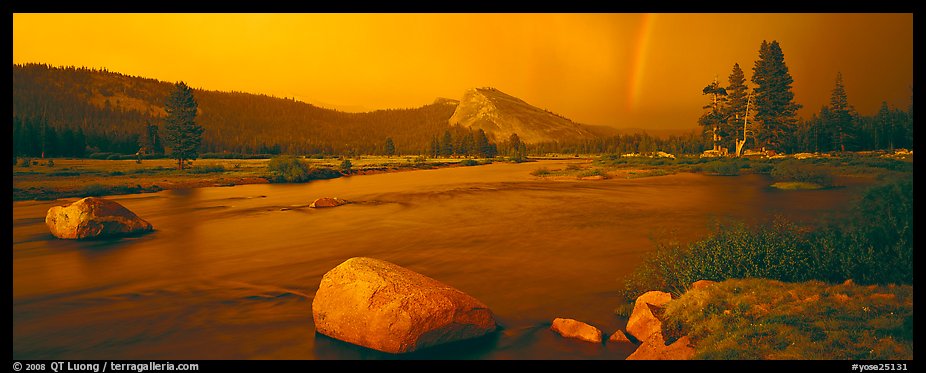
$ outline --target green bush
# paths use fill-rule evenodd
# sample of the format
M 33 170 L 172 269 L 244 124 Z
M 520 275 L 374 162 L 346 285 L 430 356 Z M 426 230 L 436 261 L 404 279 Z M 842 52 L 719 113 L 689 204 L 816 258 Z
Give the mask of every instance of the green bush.
M 339 167 L 342 172 L 346 174 L 350 174 L 351 173 L 352 165 L 351 161 L 348 159 L 344 159 L 341 163 Z
M 460 162 L 460 165 L 465 166 L 474 166 L 478 165 L 478 162 L 476 160 L 470 159 L 465 159 Z
M 311 181 L 309 180 L 329 179 L 341 176 L 339 172 L 335 170 L 327 168 L 317 168 L 313 169 L 308 167 L 304 161 L 292 156 L 279 156 L 271 159 L 268 163 L 268 169 L 271 175 L 269 179 L 273 182 L 288 182 L 293 183 Z
M 788 159 L 778 163 L 771 171 L 771 176 L 777 181 L 791 181 L 812 183 L 824 186 L 833 186 L 833 177 L 826 169 L 812 164 L 806 163 L 793 159 Z
M 329 168 L 310 168 L 308 175 L 308 180 L 319 180 L 337 178 L 341 176 L 341 173 L 336 170 Z
M 549 169 L 545 167 L 541 167 L 541 168 L 536 169 L 531 172 L 531 175 L 536 176 L 546 176 L 550 174 L 551 173 Z
M 693 282 L 701 279 L 720 281 L 727 279 L 756 277 L 791 282 L 814 280 L 838 283 L 848 279 L 864 284 L 913 283 L 912 193 L 912 177 L 897 179 L 869 190 L 853 209 L 849 217 L 839 221 L 833 221 L 816 228 L 802 227 L 779 218 L 770 223 L 753 227 L 740 223 L 719 225 L 709 237 L 685 246 L 674 243 L 658 242 L 656 249 L 645 257 L 643 262 L 626 281 L 624 295 L 629 300 L 651 289 L 681 293 Z
M 708 162 L 702 165 L 700 169 L 708 173 L 723 176 L 736 176 L 740 174 L 740 170 L 746 162 L 735 159 L 719 159 Z
M 48 159 L 48 160 L 46 164 L 47 167 L 54 167 L 55 165 L 55 163 L 53 159 Z
M 99 184 L 90 184 L 85 186 L 81 191 L 81 195 L 86 196 L 92 196 L 97 197 L 109 194 L 111 189 Z
M 268 169 L 271 174 L 271 181 L 276 182 L 303 182 L 308 181 L 309 169 L 307 165 L 302 161 L 292 156 L 283 156 L 272 158 L 268 163 Z

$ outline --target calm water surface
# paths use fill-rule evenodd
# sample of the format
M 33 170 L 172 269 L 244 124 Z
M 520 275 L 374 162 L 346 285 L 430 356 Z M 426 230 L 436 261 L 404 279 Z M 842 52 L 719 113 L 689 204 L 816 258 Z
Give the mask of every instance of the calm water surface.
M 153 224 L 156 231 L 145 236 L 102 241 L 75 242 L 53 239 L 44 223 L 45 212 L 52 206 L 74 200 L 13 202 L 13 359 L 358 359 L 391 357 L 314 334 L 310 304 L 323 274 L 350 257 L 365 256 L 391 261 L 451 285 L 487 303 L 505 329 L 481 340 L 441 347 L 410 356 L 414 358 L 513 359 L 622 359 L 632 352 L 632 347 L 587 344 L 559 338 L 547 329 L 555 316 L 580 319 L 610 334 L 627 322 L 614 315 L 623 281 L 658 238 L 671 236 L 684 242 L 702 237 L 715 219 L 735 218 L 757 223 L 778 214 L 805 222 L 844 208 L 867 183 L 843 180 L 844 188 L 819 191 L 779 191 L 768 188 L 770 181 L 764 176 L 717 177 L 683 174 L 630 180 L 578 181 L 542 181 L 529 174 L 538 167 L 561 168 L 572 161 L 544 161 L 536 163 L 502 164 L 352 177 L 294 185 L 258 185 L 166 191 L 157 193 L 111 197 Z M 333 195 L 356 203 L 333 209 L 306 209 L 313 198 Z

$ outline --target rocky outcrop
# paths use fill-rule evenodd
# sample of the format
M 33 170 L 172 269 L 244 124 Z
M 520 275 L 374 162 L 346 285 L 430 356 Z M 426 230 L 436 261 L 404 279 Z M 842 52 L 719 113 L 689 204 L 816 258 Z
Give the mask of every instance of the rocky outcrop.
M 312 303 L 312 310 L 316 331 L 330 337 L 365 347 L 389 353 L 406 353 L 445 343 L 482 336 L 495 330 L 496 324 L 493 314 L 486 305 L 461 291 L 421 274 L 385 261 L 369 258 L 357 257 L 345 261 L 324 275 Z
M 312 202 L 309 207 L 312 208 L 322 208 L 335 207 L 343 205 L 348 201 L 337 198 L 323 197 L 324 198 L 319 198 Z
M 87 197 L 67 205 L 53 207 L 47 211 L 45 221 L 51 233 L 56 237 L 62 239 L 81 239 L 100 238 L 148 232 L 153 230 L 152 224 L 140 218 L 134 213 L 118 203 L 113 201 L 94 197 Z
M 656 333 L 661 334 L 661 327 L 662 323 L 655 315 L 654 310 L 662 307 L 671 300 L 671 294 L 659 291 L 650 291 L 640 296 L 636 299 L 634 307 L 627 324 L 626 331 L 640 341 L 644 341 L 648 340 L 650 336 Z
M 608 339 L 608 343 L 632 343 L 632 341 L 625 335 L 623 331 L 619 330 L 615 331 Z
M 688 360 L 694 355 L 695 351 L 688 336 L 683 336 L 667 347 L 660 333 L 643 342 L 631 355 L 627 357 L 627 360 Z
M 486 87 L 469 89 L 465 91 L 455 111 L 449 120 L 450 125 L 458 125 L 474 129 L 483 129 L 492 140 L 499 142 L 507 140 L 512 133 L 516 133 L 522 142 L 531 143 L 550 141 L 584 140 L 595 138 L 595 134 L 585 127 L 557 114 L 535 107 L 518 98 L 509 95 L 493 88 Z
M 631 360 L 673 360 L 690 359 L 694 354 L 694 349 L 688 336 L 682 337 L 667 346 L 662 331 L 662 321 L 657 315 L 658 311 L 671 301 L 671 294 L 658 291 L 650 291 L 638 297 L 626 328 L 629 333 L 643 343 L 626 359 Z
M 602 332 L 597 328 L 580 321 L 572 319 L 557 318 L 552 321 L 551 330 L 566 338 L 570 338 L 600 344 L 602 341 Z

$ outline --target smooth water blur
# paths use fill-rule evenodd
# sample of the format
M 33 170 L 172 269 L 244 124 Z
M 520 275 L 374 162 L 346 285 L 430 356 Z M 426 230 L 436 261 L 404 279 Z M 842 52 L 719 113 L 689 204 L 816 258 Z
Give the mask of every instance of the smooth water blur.
M 806 222 L 845 208 L 866 182 L 843 182 L 847 187 L 820 191 L 777 191 L 765 176 L 716 177 L 684 174 L 628 180 L 580 181 L 541 180 L 529 174 L 540 166 L 555 169 L 577 161 L 544 161 L 535 163 L 501 164 L 350 177 L 295 185 L 257 185 L 165 191 L 157 193 L 111 197 L 153 224 L 156 232 L 139 237 L 79 242 L 54 239 L 43 222 L 46 211 L 53 206 L 74 200 L 13 202 L 13 354 L 15 359 L 344 359 L 393 358 L 313 333 L 311 302 L 323 274 L 350 257 L 365 256 L 390 261 L 451 285 L 486 303 L 505 329 L 488 337 L 432 349 L 404 358 L 555 359 L 621 359 L 632 353 L 632 347 L 599 345 L 562 339 L 547 330 L 554 317 L 575 318 L 599 327 L 608 336 L 627 322 L 614 314 L 623 280 L 659 238 L 671 237 L 685 242 L 703 237 L 713 222 L 730 218 L 759 223 L 777 214 Z M 315 197 L 340 197 L 356 203 L 332 209 L 307 209 Z

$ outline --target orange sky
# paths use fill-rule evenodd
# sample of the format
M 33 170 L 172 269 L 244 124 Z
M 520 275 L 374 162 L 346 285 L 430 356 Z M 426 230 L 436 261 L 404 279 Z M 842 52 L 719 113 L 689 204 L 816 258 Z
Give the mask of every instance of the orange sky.
M 13 63 L 35 62 L 92 67 L 168 81 L 184 80 L 193 87 L 272 94 L 350 111 L 421 106 L 439 97 L 459 98 L 465 88 L 491 86 L 579 122 L 623 127 L 668 128 L 694 127 L 705 99 L 700 92 L 716 75 L 725 83 L 734 62 L 740 63 L 749 78 L 762 39 L 779 41 L 794 80 L 795 100 L 806 107 L 799 113 L 807 117 L 827 102 L 838 70 L 842 72 L 850 102 L 864 115 L 875 113 L 882 100 L 905 109 L 910 102 L 913 70 L 913 14 L 13 14 Z

